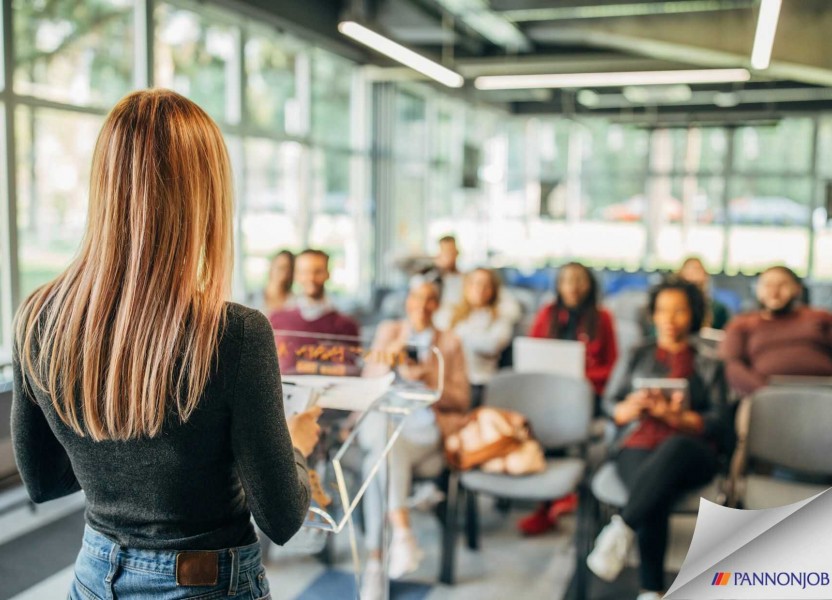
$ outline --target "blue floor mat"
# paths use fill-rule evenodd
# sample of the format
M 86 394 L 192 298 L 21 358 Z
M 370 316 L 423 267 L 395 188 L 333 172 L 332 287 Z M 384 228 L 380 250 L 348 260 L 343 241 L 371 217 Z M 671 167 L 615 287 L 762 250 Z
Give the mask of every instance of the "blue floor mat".
M 327 570 L 316 579 L 302 592 L 297 596 L 297 600 L 353 600 L 355 596 L 355 587 L 354 578 L 352 573 L 336 570 Z M 401 581 L 392 581 L 391 586 L 390 600 L 422 600 L 427 597 L 433 586 L 424 583 Z

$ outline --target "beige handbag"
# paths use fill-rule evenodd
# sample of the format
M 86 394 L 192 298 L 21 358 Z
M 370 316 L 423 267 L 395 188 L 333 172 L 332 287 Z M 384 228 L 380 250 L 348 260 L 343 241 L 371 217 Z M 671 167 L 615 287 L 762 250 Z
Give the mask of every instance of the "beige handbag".
M 546 466 L 542 447 L 531 435 L 528 423 L 522 415 L 513 411 L 485 407 L 473 410 L 463 427 L 446 438 L 445 449 L 448 463 L 461 470 L 479 467 L 484 471 L 492 473 L 503 473 L 513 475 L 524 475 L 542 472 Z

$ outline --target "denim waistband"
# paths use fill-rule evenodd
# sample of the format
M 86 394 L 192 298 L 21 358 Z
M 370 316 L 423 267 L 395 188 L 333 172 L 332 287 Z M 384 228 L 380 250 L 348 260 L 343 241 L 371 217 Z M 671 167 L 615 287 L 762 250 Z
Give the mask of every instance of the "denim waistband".
M 123 567 L 176 576 L 176 556 L 183 551 L 171 550 L 156 550 L 121 547 L 115 542 L 92 528 L 86 524 L 83 539 L 83 552 L 107 562 L 116 562 Z M 232 574 L 236 555 L 236 571 L 241 572 L 258 567 L 261 563 L 261 550 L 259 542 L 250 545 L 211 551 L 218 553 L 219 578 Z

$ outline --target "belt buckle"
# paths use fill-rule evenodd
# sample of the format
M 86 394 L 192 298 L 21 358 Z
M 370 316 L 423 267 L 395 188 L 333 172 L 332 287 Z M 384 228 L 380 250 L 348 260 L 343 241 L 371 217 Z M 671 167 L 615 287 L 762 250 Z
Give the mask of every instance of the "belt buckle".
M 205 586 L 216 585 L 218 581 L 218 553 L 211 551 L 184 551 L 176 554 L 176 580 L 177 586 Z

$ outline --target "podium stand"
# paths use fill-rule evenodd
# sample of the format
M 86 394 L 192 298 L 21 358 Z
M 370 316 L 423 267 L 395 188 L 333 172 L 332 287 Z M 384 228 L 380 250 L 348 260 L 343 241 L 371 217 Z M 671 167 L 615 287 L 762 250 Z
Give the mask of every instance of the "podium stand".
M 388 483 L 389 452 L 401 434 L 406 419 L 413 412 L 428 407 L 441 397 L 444 374 L 444 359 L 436 346 L 405 343 L 399 347 L 374 348 L 360 338 L 276 330 L 275 337 L 285 390 L 295 386 L 290 393 L 322 406 L 322 442 L 310 458 L 310 472 L 322 469 L 324 473 L 314 501 L 303 527 L 336 535 L 347 531 L 355 578 L 356 599 L 360 594 L 360 579 L 363 569 L 353 516 L 369 486 L 380 476 Z M 388 590 L 386 551 L 388 534 L 387 513 L 388 489 L 381 492 L 383 589 L 387 598 Z M 360 447 L 359 439 L 365 429 L 377 427 L 383 421 L 386 430 L 383 446 L 369 451 Z M 427 382 L 408 378 L 409 370 L 415 363 L 431 364 L 432 380 Z M 362 395 L 363 389 L 378 396 L 371 398 Z M 358 474 L 354 466 L 356 457 L 360 457 Z M 287 405 L 287 412 L 303 408 Z M 345 410 L 352 402 L 356 411 Z M 308 388 L 299 394 L 297 388 Z

